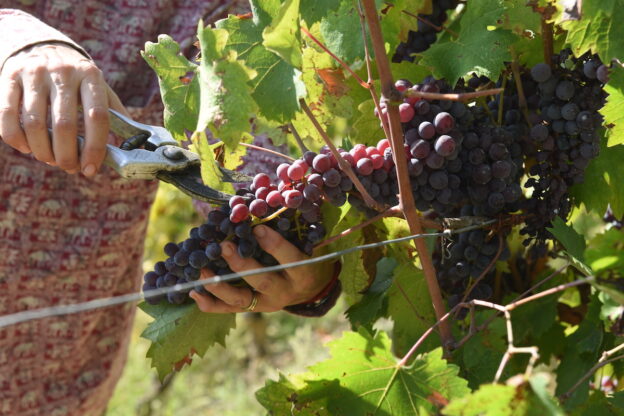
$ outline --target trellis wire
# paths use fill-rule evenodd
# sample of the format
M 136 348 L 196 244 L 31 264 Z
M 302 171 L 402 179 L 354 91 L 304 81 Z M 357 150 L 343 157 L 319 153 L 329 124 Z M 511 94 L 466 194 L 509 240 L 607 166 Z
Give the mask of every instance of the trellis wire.
M 480 228 L 494 223 L 498 220 L 491 220 L 485 222 L 453 230 L 448 229 L 441 232 L 416 234 L 404 237 L 356 246 L 335 252 L 305 260 L 223 275 L 219 275 L 208 278 L 144 292 L 139 292 L 105 298 L 101 298 L 75 304 L 54 306 L 24 311 L 6 315 L 0 317 L 0 328 L 39 319 L 77 313 L 127 303 L 138 301 L 147 297 L 163 295 L 168 293 L 186 290 L 205 285 L 231 281 L 253 275 L 281 271 L 286 269 L 318 263 L 333 259 L 357 251 L 385 246 L 390 244 L 402 242 L 420 238 L 433 237 L 447 237 Z

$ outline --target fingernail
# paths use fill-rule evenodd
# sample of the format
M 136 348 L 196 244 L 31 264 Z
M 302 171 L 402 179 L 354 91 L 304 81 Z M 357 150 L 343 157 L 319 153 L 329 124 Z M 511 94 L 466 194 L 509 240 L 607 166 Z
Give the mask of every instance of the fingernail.
M 31 153 L 31 150 L 29 146 L 20 146 L 18 150 L 22 153 L 24 154 L 28 154 Z
M 189 295 L 192 299 L 197 300 L 197 297 L 201 296 L 195 291 L 193 289 L 189 294 Z
M 223 244 L 222 247 L 222 256 L 227 257 L 231 256 L 233 253 L 233 249 L 230 244 Z
M 67 170 L 66 172 L 73 175 L 74 174 L 75 174 L 80 170 L 76 169 L 71 169 L 73 170 Z
M 256 226 L 254 230 L 254 235 L 255 233 L 256 237 L 261 238 L 265 236 L 266 235 L 266 231 L 265 226 Z
M 91 164 L 88 164 L 83 170 L 83 174 L 86 176 L 93 176 L 96 172 L 96 170 L 95 165 Z

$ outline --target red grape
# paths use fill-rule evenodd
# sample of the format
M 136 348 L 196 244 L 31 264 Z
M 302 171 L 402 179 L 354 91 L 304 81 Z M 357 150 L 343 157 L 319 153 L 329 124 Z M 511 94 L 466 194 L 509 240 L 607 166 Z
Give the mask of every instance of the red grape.
M 252 201 L 249 207 L 251 214 L 257 217 L 263 217 L 267 212 L 269 207 L 265 200 L 257 199 L 253 201 Z
M 269 206 L 273 208 L 276 208 L 282 206 L 284 201 L 281 192 L 276 190 L 277 191 L 271 191 L 267 196 L 266 201 Z
M 399 105 L 400 122 L 404 123 L 408 123 L 414 117 L 415 113 L 414 108 L 408 103 L 403 103 Z
M 277 167 L 276 172 L 276 173 L 279 178 L 280 179 L 285 182 L 289 182 L 290 180 L 289 176 L 288 175 L 288 170 L 290 166 L 288 163 L 282 163 Z
M 270 185 L 271 181 L 270 177 L 267 174 L 263 173 L 259 173 L 254 176 L 253 181 L 253 186 L 254 186 L 256 190 L 263 187 L 267 187 Z
M 249 214 L 249 208 L 244 204 L 236 204 L 232 209 L 230 215 L 230 221 L 233 223 L 238 223 L 248 218 Z
M 373 162 L 368 158 L 363 158 L 357 161 L 357 169 L 358 173 L 365 176 L 371 174 L 373 170 Z
M 314 159 L 312 165 L 314 170 L 320 173 L 324 173 L 326 171 L 331 168 L 331 161 L 329 155 L 323 154 L 318 154 Z
M 301 204 L 303 200 L 303 196 L 301 192 L 297 190 L 291 190 L 284 193 L 283 194 L 285 205 L 289 208 L 298 208 Z
M 236 196 L 231 197 L 229 201 L 229 205 L 231 209 L 232 208 L 237 205 L 241 204 L 245 204 L 245 200 L 242 196 L 238 195 L 234 195 Z

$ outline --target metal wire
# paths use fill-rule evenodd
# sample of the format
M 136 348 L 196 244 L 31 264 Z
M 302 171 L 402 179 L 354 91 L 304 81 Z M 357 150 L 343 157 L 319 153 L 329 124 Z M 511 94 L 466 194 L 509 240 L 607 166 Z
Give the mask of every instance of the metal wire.
M 337 258 L 353 252 L 421 238 L 432 237 L 448 237 L 453 234 L 457 234 L 477 229 L 496 222 L 498 220 L 491 220 L 485 222 L 454 230 L 447 229 L 442 232 L 419 234 L 352 247 L 339 251 L 305 260 L 223 275 L 216 276 L 208 278 L 153 290 L 97 299 L 74 304 L 53 306 L 31 310 L 0 316 L 0 328 L 39 319 L 77 313 L 141 300 L 147 297 L 163 295 L 174 292 L 189 290 L 199 286 L 231 281 L 253 275 L 280 271 L 291 268 L 314 264 Z

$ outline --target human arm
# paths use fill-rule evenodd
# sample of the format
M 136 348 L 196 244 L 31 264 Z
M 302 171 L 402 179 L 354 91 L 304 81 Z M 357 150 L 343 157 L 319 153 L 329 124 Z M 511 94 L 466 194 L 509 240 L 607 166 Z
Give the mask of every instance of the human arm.
M 109 128 L 108 107 L 125 112 L 120 101 L 104 80 L 101 72 L 83 49 L 66 36 L 26 13 L 10 9 L 0 9 L 0 24 L 3 28 L 0 38 L 0 140 L 23 153 L 32 153 L 36 159 L 54 165 L 70 173 L 81 171 L 88 176 L 94 175 L 104 159 Z M 86 136 L 86 143 L 79 157 L 76 137 L 78 129 L 78 107 L 80 103 L 83 108 Z M 52 141 L 48 133 L 48 107 L 51 115 Z
M 255 290 L 257 301 L 254 312 L 271 312 L 285 309 L 290 312 L 307 316 L 317 316 L 322 315 L 333 306 L 340 292 L 340 284 L 336 277 L 340 270 L 331 261 L 284 270 L 280 273 L 268 273 L 249 276 L 243 279 Z M 214 313 L 231 313 L 244 312 L 252 301 L 254 293 L 250 288 L 233 286 L 226 282 L 204 286 L 211 295 L 203 295 L 194 291 L 190 294 L 202 311 Z M 281 264 L 289 263 L 306 259 L 305 255 L 271 228 L 261 225 L 254 228 L 254 234 L 261 248 L 270 254 Z M 236 246 L 231 242 L 223 242 L 222 247 L 222 255 L 235 273 L 263 267 L 258 262 L 250 258 L 241 258 L 236 251 Z M 212 277 L 210 271 L 204 270 L 201 278 Z M 320 294 L 323 299 L 315 299 Z

